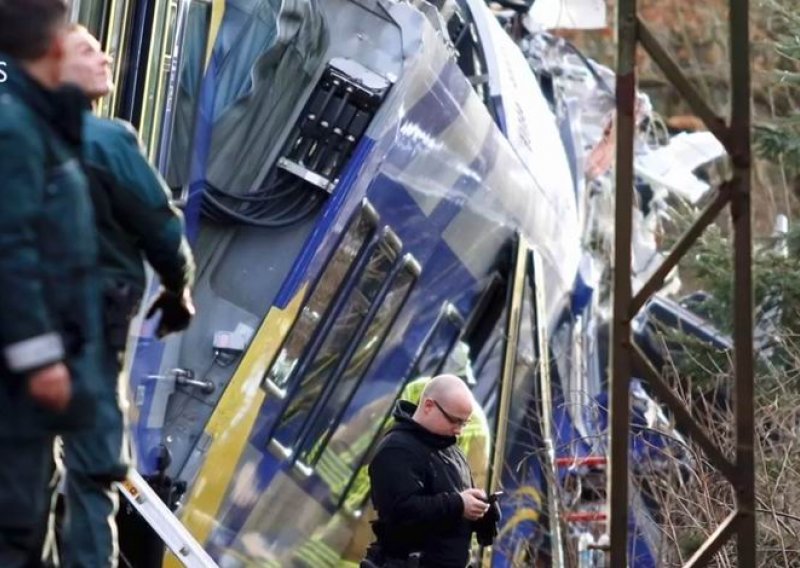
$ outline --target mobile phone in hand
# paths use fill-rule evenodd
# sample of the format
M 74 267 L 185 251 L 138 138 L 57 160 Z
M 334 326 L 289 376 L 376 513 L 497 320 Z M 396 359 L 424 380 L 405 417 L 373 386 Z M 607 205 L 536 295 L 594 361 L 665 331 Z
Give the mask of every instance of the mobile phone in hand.
M 496 502 L 499 498 L 500 497 L 504 495 L 504 491 L 498 491 L 493 493 L 488 496 L 487 501 L 490 505 Z

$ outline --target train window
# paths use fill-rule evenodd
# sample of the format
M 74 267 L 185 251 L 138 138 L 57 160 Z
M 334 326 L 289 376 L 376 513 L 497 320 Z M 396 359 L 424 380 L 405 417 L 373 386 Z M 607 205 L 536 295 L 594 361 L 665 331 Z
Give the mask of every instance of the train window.
M 534 287 L 530 275 L 526 274 L 523 281 L 523 289 L 520 298 L 520 313 L 519 324 L 513 356 L 513 369 L 510 382 L 507 386 L 510 390 L 510 400 L 508 406 L 508 412 L 501 418 L 505 431 L 505 435 L 509 448 L 513 445 L 519 431 L 530 417 L 526 414 L 537 411 L 537 392 L 536 381 L 539 369 L 539 347 L 537 337 L 535 306 L 533 294 Z
M 472 17 L 471 8 L 463 5 L 463 11 L 459 10 L 453 13 L 447 24 L 449 34 L 457 55 L 458 66 L 469 80 L 476 92 L 490 109 L 488 88 L 485 87 L 488 80 L 488 74 L 485 61 L 485 57 L 479 35 Z
M 458 339 L 460 332 L 464 325 L 464 319 L 455 307 L 449 301 L 442 305 L 442 325 L 436 326 L 436 334 L 427 342 L 424 350 L 411 374 L 413 377 L 432 376 L 438 373 L 445 363 L 447 357 Z
M 516 246 L 514 266 L 507 285 L 505 342 L 503 346 L 503 356 L 502 371 L 497 400 L 497 406 L 494 410 L 495 442 L 491 483 L 493 491 L 497 489 L 505 472 L 503 467 L 506 462 L 508 448 L 506 446 L 509 434 L 513 437 L 516 426 L 509 424 L 510 416 L 516 412 L 526 404 L 525 393 L 534 393 L 533 389 L 520 390 L 525 382 L 533 386 L 533 372 L 536 359 L 534 351 L 534 338 L 531 327 L 533 319 L 532 295 L 525 292 L 531 289 L 527 269 L 530 252 L 523 237 L 518 235 Z M 514 394 L 522 395 L 522 401 L 514 401 Z
M 107 25 L 103 35 L 105 40 L 104 44 L 105 52 L 114 59 L 114 89 L 110 95 L 100 100 L 99 114 L 103 117 L 119 116 L 120 102 L 124 99 L 123 92 L 123 84 L 125 76 L 131 72 L 131 68 L 137 69 L 135 60 L 137 54 L 132 45 L 133 27 L 136 5 L 132 0 L 111 0 L 108 4 L 108 14 Z
M 352 348 L 341 358 L 340 367 L 347 366 L 330 384 L 329 394 L 322 397 L 315 415 L 300 444 L 299 458 L 304 464 L 316 465 L 322 452 L 325 451 L 330 440 L 369 366 L 383 343 L 397 316 L 405 302 L 420 272 L 420 267 L 411 255 L 406 255 L 395 271 L 391 279 L 387 279 L 384 288 L 373 303 L 374 317 L 367 317 L 351 342 Z
M 150 38 L 150 45 L 144 78 L 145 82 L 142 105 L 142 111 L 139 130 L 141 138 L 148 152 L 149 157 L 153 160 L 157 151 L 157 142 L 161 129 L 165 100 L 167 93 L 166 85 L 169 78 L 171 67 L 171 58 L 174 46 L 174 39 L 178 24 L 178 3 L 170 1 L 155 4 Z
M 370 248 L 369 256 L 356 284 L 343 294 L 343 298 L 329 317 L 328 329 L 320 332 L 322 337 L 318 348 L 314 345 L 292 375 L 292 393 L 273 431 L 270 443 L 286 455 L 292 455 L 291 448 L 295 447 L 318 400 L 337 369 L 343 354 L 351 343 L 354 335 L 371 312 L 373 303 L 378 296 L 399 257 L 400 240 L 386 227 L 374 247 Z
M 502 356 L 502 340 L 505 333 L 504 322 L 506 303 L 506 278 L 507 270 L 498 269 L 488 277 L 484 285 L 478 301 L 470 313 L 462 335 L 462 341 L 468 345 L 476 384 L 473 389 L 476 399 L 488 414 L 491 409 L 487 402 L 496 388 L 500 374 L 500 360 Z
M 434 370 L 443 363 L 445 352 L 441 346 L 447 349 L 455 343 L 465 322 L 452 303 L 445 302 L 423 341 L 397 390 L 368 404 L 353 417 L 345 428 L 340 426 L 328 448 L 320 457 L 317 469 L 327 479 L 333 499 L 338 501 L 338 506 L 351 514 L 358 514 L 366 502 L 369 484 L 366 465 L 380 438 L 380 434 L 385 431 L 396 402 L 410 382 L 425 375 L 423 369 Z
M 447 354 L 445 360 L 433 374 L 439 374 L 446 373 L 464 377 L 467 372 L 466 379 L 477 398 L 476 388 L 479 375 L 475 372 L 478 357 L 502 315 L 504 306 L 504 280 L 498 272 L 494 272 L 486 280 L 482 287 L 478 300 L 469 314 L 461 332 L 459 340 Z M 499 374 L 494 374 L 488 382 L 497 383 L 496 379 Z
M 70 21 L 77 22 L 87 28 L 91 34 L 98 38 L 102 46 L 104 33 L 106 29 L 106 16 L 108 0 L 73 0 L 70 4 Z
M 153 131 L 152 140 L 159 139 L 158 145 L 153 142 L 153 147 L 157 152 L 157 164 L 176 197 L 188 191 L 188 186 L 195 124 L 202 79 L 203 77 L 211 23 L 211 3 L 206 0 L 194 0 L 190 2 L 182 1 L 178 12 L 174 14 L 175 22 L 171 45 L 165 43 L 165 49 L 171 49 L 165 59 L 165 71 L 168 70 L 168 78 L 165 82 L 162 127 L 161 132 Z
M 483 351 L 485 344 L 490 341 L 496 327 L 501 318 L 505 305 L 505 296 L 506 280 L 498 269 L 486 279 L 478 300 L 469 315 L 462 334 L 462 340 L 469 345 L 471 353 L 477 354 Z
M 376 227 L 378 216 L 371 204 L 365 199 L 352 220 L 317 282 L 314 289 L 289 333 L 265 380 L 265 388 L 283 399 L 286 395 L 286 389 L 291 375 L 300 357 L 351 269 L 356 258 L 362 255 Z
M 501 378 L 495 420 L 495 444 L 490 484 L 492 492 L 502 487 L 508 494 L 514 494 L 517 487 L 528 487 L 545 491 L 540 482 L 540 466 L 546 470 L 553 468 L 546 455 L 531 455 L 531 447 L 552 447 L 552 407 L 546 329 L 547 322 L 543 306 L 543 280 L 538 257 L 521 236 L 518 239 L 515 265 L 509 284 L 509 293 L 507 306 L 506 331 Z M 529 491 L 520 495 L 518 507 L 522 510 L 529 509 L 532 515 L 542 510 L 544 498 Z M 551 492 L 548 496 L 555 520 L 559 518 L 555 495 Z M 560 530 L 557 522 L 550 527 L 556 537 Z M 514 549 L 514 543 L 500 543 L 505 549 Z
M 484 347 L 474 358 L 474 372 L 478 382 L 473 392 L 476 399 L 484 409 L 489 424 L 495 423 L 498 385 L 498 378 L 501 374 L 504 352 L 505 322 L 501 319 L 496 324 L 494 332 Z

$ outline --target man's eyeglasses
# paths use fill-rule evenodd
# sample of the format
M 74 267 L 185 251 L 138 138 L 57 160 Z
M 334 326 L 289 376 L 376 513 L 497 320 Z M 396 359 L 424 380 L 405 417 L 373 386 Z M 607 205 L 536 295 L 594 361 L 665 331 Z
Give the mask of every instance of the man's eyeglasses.
M 454 416 L 449 413 L 435 400 L 431 399 L 433 403 L 447 420 L 453 425 L 462 427 L 467 425 L 471 418 L 462 419 Z

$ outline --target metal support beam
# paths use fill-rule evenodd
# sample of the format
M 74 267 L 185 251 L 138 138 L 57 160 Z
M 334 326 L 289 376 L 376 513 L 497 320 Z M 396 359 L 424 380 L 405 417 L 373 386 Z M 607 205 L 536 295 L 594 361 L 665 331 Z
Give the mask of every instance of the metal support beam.
M 736 457 L 738 481 L 735 487 L 737 508 L 739 519 L 737 535 L 737 558 L 739 567 L 756 567 L 756 508 L 754 438 L 754 394 L 753 310 L 751 200 L 751 96 L 750 71 L 749 0 L 731 0 L 729 10 L 729 36 L 732 91 L 729 149 L 734 167 L 733 190 L 731 209 L 734 234 L 734 304 Z
M 610 547 L 610 567 L 627 567 L 627 539 L 629 488 L 628 473 L 630 410 L 629 387 L 631 375 L 631 326 L 630 309 L 632 296 L 631 279 L 631 254 L 633 191 L 633 144 L 636 125 L 635 116 L 636 82 L 635 66 L 637 29 L 636 0 L 618 0 L 618 62 L 616 92 L 616 183 L 614 264 L 613 269 L 613 321 L 611 333 L 612 341 L 609 378 L 610 392 L 610 457 L 608 478 Z
M 628 566 L 629 480 L 628 476 L 630 411 L 629 390 L 632 362 L 636 361 L 645 371 L 649 383 L 656 396 L 670 407 L 680 427 L 703 448 L 709 460 L 734 486 L 737 507 L 691 558 L 687 567 L 707 565 L 735 531 L 737 538 L 737 566 L 756 567 L 756 525 L 755 516 L 753 334 L 752 242 L 750 201 L 751 151 L 750 135 L 749 0 L 729 0 L 730 60 L 732 95 L 730 123 L 726 124 L 700 96 L 677 64 L 637 15 L 637 0 L 617 0 L 618 43 L 616 101 L 616 182 L 614 284 L 614 300 L 609 381 L 610 394 L 609 489 L 610 519 L 610 566 L 620 568 Z M 663 285 L 664 279 L 723 208 L 730 203 L 733 224 L 734 294 L 732 308 L 734 313 L 736 458 L 734 463 L 716 446 L 677 396 L 631 341 L 631 320 L 651 296 Z M 635 134 L 635 55 L 639 41 L 710 131 L 720 139 L 730 155 L 734 171 L 732 180 L 721 187 L 718 195 L 676 245 L 671 253 L 634 298 L 631 289 L 631 250 L 633 194 L 633 141 Z

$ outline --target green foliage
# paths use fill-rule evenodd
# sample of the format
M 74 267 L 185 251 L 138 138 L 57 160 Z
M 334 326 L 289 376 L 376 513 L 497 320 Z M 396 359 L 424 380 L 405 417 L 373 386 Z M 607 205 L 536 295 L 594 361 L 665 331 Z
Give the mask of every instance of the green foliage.
M 670 375 L 674 372 L 677 378 L 692 386 L 692 392 L 709 392 L 718 386 L 721 380 L 730 373 L 730 353 L 720 349 L 692 335 L 676 329 L 665 328 L 660 331 L 660 338 L 666 345 L 671 347 L 669 364 L 666 369 L 661 369 Z
M 755 69 L 756 72 L 765 71 L 769 87 L 773 89 L 782 88 L 785 96 L 782 103 L 773 108 L 773 115 L 771 123 L 758 125 L 754 130 L 755 147 L 759 156 L 785 168 L 790 175 L 797 175 L 800 171 L 800 116 L 796 111 L 797 90 L 800 85 L 800 20 L 797 2 L 792 0 L 765 0 L 760 4 L 764 11 L 772 36 L 767 43 L 772 49 L 773 57 L 768 58 L 770 69 Z
M 754 244 L 752 272 L 755 310 L 756 344 L 759 350 L 757 390 L 760 396 L 771 391 L 777 382 L 800 393 L 800 381 L 789 376 L 798 366 L 798 347 L 794 339 L 800 336 L 800 226 L 794 226 L 787 235 L 779 238 L 760 239 Z M 732 305 L 734 297 L 733 259 L 731 237 L 718 225 L 711 225 L 682 261 L 680 267 L 682 279 L 691 283 L 691 288 L 705 291 L 708 297 L 693 308 L 723 333 L 733 334 L 735 313 Z M 678 375 L 701 391 L 715 387 L 720 381 L 725 382 L 731 371 L 731 354 L 677 331 L 663 330 L 662 335 L 664 341 L 681 346 L 672 362 Z M 683 231 L 695 215 L 684 212 L 674 212 L 675 229 Z
M 755 304 L 760 318 L 774 317 L 774 323 L 782 332 L 794 335 L 800 334 L 800 246 L 800 227 L 795 226 L 786 237 L 762 239 L 755 243 L 753 251 L 753 266 L 752 270 Z M 699 240 L 690 254 L 685 257 L 681 265 L 682 274 L 695 282 L 695 286 L 709 293 L 709 298 L 700 304 L 699 308 L 718 328 L 727 333 L 733 332 L 733 319 L 732 302 L 734 295 L 733 262 L 731 236 L 724 234 L 719 225 L 711 225 Z M 688 219 L 684 216 L 678 224 L 688 226 Z
M 793 123 L 780 126 L 759 125 L 754 128 L 755 145 L 758 156 L 778 164 L 782 162 L 790 174 L 795 175 L 800 172 L 800 133 L 794 120 Z

